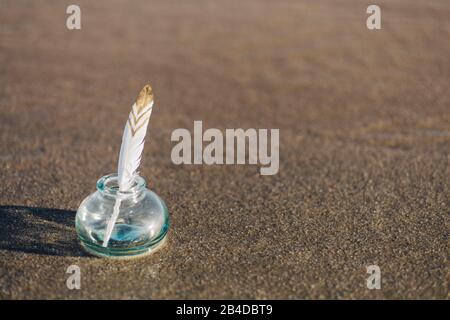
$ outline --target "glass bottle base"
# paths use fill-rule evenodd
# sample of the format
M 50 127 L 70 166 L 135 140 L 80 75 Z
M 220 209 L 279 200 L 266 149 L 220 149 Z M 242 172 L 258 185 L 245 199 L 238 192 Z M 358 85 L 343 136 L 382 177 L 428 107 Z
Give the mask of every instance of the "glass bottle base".
M 167 241 L 167 233 L 163 237 L 146 245 L 142 245 L 138 247 L 125 249 L 120 249 L 100 246 L 89 242 L 84 242 L 81 238 L 80 241 L 83 249 L 88 253 L 95 256 L 103 258 L 118 259 L 132 259 L 146 256 L 150 255 L 154 253 L 165 246 Z

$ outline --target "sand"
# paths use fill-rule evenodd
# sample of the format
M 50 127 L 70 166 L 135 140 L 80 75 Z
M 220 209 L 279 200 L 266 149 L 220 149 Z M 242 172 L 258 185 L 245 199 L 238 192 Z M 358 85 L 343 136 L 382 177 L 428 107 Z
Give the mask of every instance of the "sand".
M 185 299 L 209 298 L 290 299 L 448 299 L 448 249 L 450 193 L 450 19 L 449 1 L 377 1 L 382 9 L 382 30 L 370 31 L 365 27 L 366 5 L 358 1 L 253 1 L 132 1 L 77 1 L 82 10 L 82 30 L 68 31 L 65 26 L 67 1 L 3 1 L 0 6 L 0 299 Z M 115 171 L 123 127 L 131 104 L 147 81 L 154 87 L 155 103 L 141 170 L 151 189 L 164 199 L 170 211 L 171 225 L 167 246 L 152 256 L 130 261 L 111 261 L 86 255 L 77 241 L 74 225 L 75 212 L 82 199 L 94 191 L 97 178 Z M 174 165 L 171 161 L 171 132 L 178 127 L 192 130 L 194 120 L 202 120 L 205 128 L 280 128 L 280 171 L 274 176 L 261 176 L 257 165 Z M 381 290 L 368 290 L 366 266 L 377 265 L 381 268 Z M 66 269 L 72 264 L 81 268 L 81 290 L 68 290 Z

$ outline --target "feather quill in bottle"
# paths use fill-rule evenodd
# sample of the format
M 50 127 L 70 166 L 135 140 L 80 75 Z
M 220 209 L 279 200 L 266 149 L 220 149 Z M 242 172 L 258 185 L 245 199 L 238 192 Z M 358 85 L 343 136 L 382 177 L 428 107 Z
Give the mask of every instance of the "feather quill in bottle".
M 142 155 L 147 128 L 153 105 L 153 95 L 151 85 L 146 85 L 139 94 L 136 101 L 133 105 L 124 129 L 119 157 L 118 170 L 118 184 L 119 188 L 112 214 L 108 222 L 103 242 L 103 247 L 107 247 L 109 241 L 120 210 L 120 206 L 123 199 L 122 193 L 128 191 L 133 185 L 134 178 L 137 173 L 137 170 L 140 164 Z

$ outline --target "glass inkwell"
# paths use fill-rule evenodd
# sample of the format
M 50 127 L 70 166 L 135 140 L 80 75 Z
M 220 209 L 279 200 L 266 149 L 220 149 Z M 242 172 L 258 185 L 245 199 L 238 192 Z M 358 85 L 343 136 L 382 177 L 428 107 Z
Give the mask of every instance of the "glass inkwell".
M 103 177 L 97 181 L 97 191 L 90 195 L 81 203 L 76 216 L 76 230 L 85 250 L 92 254 L 107 257 L 128 257 L 153 252 L 164 244 L 169 225 L 168 211 L 163 201 L 153 192 L 146 188 L 146 182 L 142 177 L 136 176 L 133 187 L 129 191 L 121 193 L 122 199 L 118 216 L 107 247 L 103 246 L 104 237 L 119 191 L 117 174 L 112 174 Z
M 153 105 L 153 96 L 151 87 L 147 84 L 141 92 L 132 108 L 123 136 L 119 159 L 118 173 L 107 175 L 97 180 L 97 191 L 93 193 L 83 200 L 77 211 L 75 224 L 78 236 L 84 249 L 91 254 L 102 257 L 115 258 L 131 258 L 153 253 L 164 245 L 169 227 L 169 219 L 168 210 L 164 202 L 157 194 L 146 188 L 146 181 L 136 173 L 139 165 L 148 123 Z

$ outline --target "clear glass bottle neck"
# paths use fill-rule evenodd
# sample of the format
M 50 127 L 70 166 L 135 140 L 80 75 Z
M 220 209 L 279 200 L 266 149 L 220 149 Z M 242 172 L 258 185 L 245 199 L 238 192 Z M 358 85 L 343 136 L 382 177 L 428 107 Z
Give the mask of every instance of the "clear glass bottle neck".
M 117 173 L 113 173 L 105 176 L 101 178 L 97 181 L 97 189 L 102 196 L 109 199 L 114 199 L 118 197 L 122 198 L 122 200 L 128 199 L 133 200 L 139 200 L 143 196 L 146 189 L 146 183 L 144 179 L 138 175 L 135 176 L 132 185 L 129 189 L 125 190 L 119 190 L 118 177 Z

